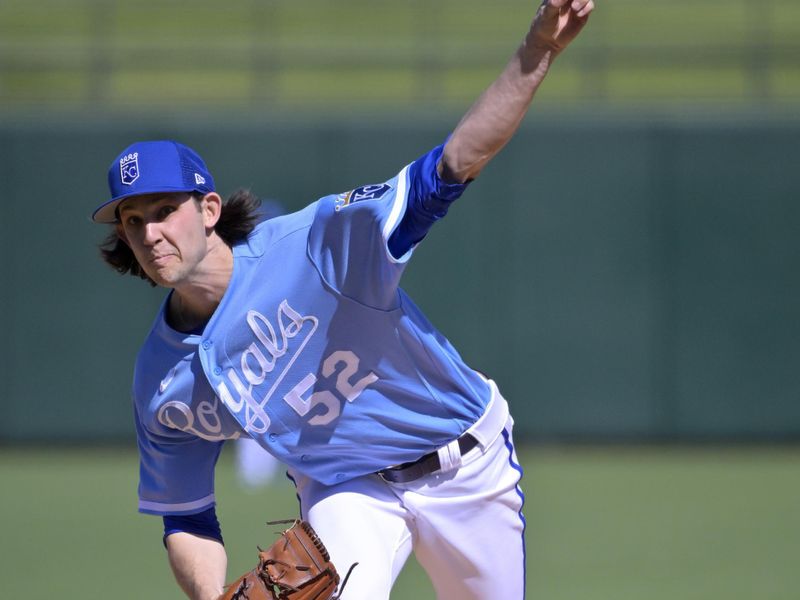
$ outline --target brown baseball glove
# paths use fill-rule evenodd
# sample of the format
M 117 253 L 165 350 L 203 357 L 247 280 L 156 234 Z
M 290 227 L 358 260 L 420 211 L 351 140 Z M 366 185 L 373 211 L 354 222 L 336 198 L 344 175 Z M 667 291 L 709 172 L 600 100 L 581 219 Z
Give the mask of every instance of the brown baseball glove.
M 281 538 L 264 551 L 259 546 L 258 565 L 251 571 L 246 573 L 228 587 L 219 600 L 338 600 L 341 594 L 335 595 L 340 578 L 324 545 L 309 523 L 301 520 L 268 522 L 268 524 L 293 524 L 281 533 Z M 350 569 L 341 586 L 342 590 L 355 564 Z

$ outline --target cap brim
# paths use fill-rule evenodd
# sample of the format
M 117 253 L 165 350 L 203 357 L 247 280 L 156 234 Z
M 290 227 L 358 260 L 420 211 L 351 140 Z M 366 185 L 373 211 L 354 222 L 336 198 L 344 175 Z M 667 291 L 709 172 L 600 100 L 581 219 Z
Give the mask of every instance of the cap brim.
M 102 204 L 92 213 L 91 218 L 93 222 L 103 224 L 114 224 L 118 222 L 116 213 L 118 205 L 123 201 L 129 198 L 142 195 L 155 194 L 161 193 L 168 194 L 180 192 L 187 192 L 185 193 L 199 191 L 193 188 L 188 189 L 166 189 L 150 192 L 137 191 L 114 198 Z
M 95 223 L 112 224 L 117 222 L 116 211 L 118 204 L 125 199 L 124 197 L 111 200 L 99 206 L 92 214 L 91 218 Z

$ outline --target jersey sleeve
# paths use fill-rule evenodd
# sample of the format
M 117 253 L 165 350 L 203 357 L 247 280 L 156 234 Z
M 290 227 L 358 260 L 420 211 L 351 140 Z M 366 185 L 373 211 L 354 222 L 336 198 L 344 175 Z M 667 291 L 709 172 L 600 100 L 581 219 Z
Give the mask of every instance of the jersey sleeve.
M 407 195 L 406 209 L 399 223 L 388 239 L 388 247 L 393 257 L 402 257 L 424 238 L 435 223 L 446 215 L 451 204 L 460 197 L 470 182 L 462 183 L 453 183 L 444 181 L 437 170 L 444 150 L 444 144 L 436 147 L 409 165 L 408 179 L 409 191 Z
M 309 255 L 327 284 L 343 295 L 374 308 L 385 310 L 396 308 L 399 302 L 397 291 L 402 273 L 417 244 L 431 225 L 406 229 L 402 226 L 411 222 L 409 211 L 431 206 L 431 201 L 438 202 L 436 194 L 445 188 L 433 186 L 430 182 L 439 181 L 435 166 L 442 152 L 442 146 L 438 146 L 402 169 L 395 177 L 382 183 L 363 186 L 348 192 L 323 198 L 319 202 L 309 236 Z M 430 223 L 444 216 L 446 210 L 444 202 L 431 211 Z M 458 197 L 465 186 L 461 186 L 457 192 L 448 188 L 447 205 Z
M 164 515 L 163 520 L 164 530 L 163 541 L 166 546 L 166 538 L 176 533 L 183 532 L 213 539 L 215 539 L 224 545 L 221 529 L 216 513 L 215 508 L 212 507 L 204 511 L 190 515 Z
M 214 470 L 223 442 L 206 440 L 178 430 L 156 433 L 144 427 L 137 410 L 135 418 L 140 461 L 139 512 L 156 515 L 185 515 L 199 513 L 215 506 L 214 485 Z

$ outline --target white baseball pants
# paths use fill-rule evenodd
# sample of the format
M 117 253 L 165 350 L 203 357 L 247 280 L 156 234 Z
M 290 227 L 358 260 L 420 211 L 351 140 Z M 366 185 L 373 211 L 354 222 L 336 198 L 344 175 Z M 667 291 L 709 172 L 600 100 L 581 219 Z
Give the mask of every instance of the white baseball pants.
M 525 522 L 521 512 L 524 498 L 518 484 L 522 474 L 513 446 L 512 435 L 513 423 L 505 400 L 497 393 L 487 412 L 471 430 L 480 444 L 460 458 L 461 463 L 408 483 L 388 483 L 375 474 L 328 487 L 291 471 L 289 475 L 296 483 L 303 518 L 310 522 L 322 539 L 342 578 L 352 563 L 359 562 L 345 588 L 342 600 L 389 600 L 391 587 L 412 551 L 431 579 L 438 600 L 486 600 L 492 598 L 525 600 Z

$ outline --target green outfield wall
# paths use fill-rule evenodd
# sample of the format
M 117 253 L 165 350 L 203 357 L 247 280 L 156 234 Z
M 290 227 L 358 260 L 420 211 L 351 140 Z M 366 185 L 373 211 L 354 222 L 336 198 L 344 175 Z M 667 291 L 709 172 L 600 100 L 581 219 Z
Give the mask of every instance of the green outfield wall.
M 727 119 L 723 121 L 591 119 L 564 115 L 532 119 L 417 250 L 405 274 L 404 287 L 472 365 L 494 377 L 512 404 L 519 435 L 527 439 L 800 438 L 800 184 L 800 123 Z M 223 193 L 243 185 L 294 210 L 325 194 L 385 180 L 446 135 L 452 123 L 358 125 L 347 121 L 297 124 L 152 120 L 127 124 L 121 118 L 112 121 L 0 123 L 0 179 L 3 196 L 0 217 L 0 320 L 3 342 L 0 348 L 0 442 L 129 439 L 132 435 L 129 389 L 134 357 L 164 294 L 130 277 L 119 277 L 99 261 L 96 245 L 106 231 L 88 220 L 92 207 L 105 196 L 106 168 L 113 157 L 133 139 L 176 137 L 197 148 L 205 157 Z

